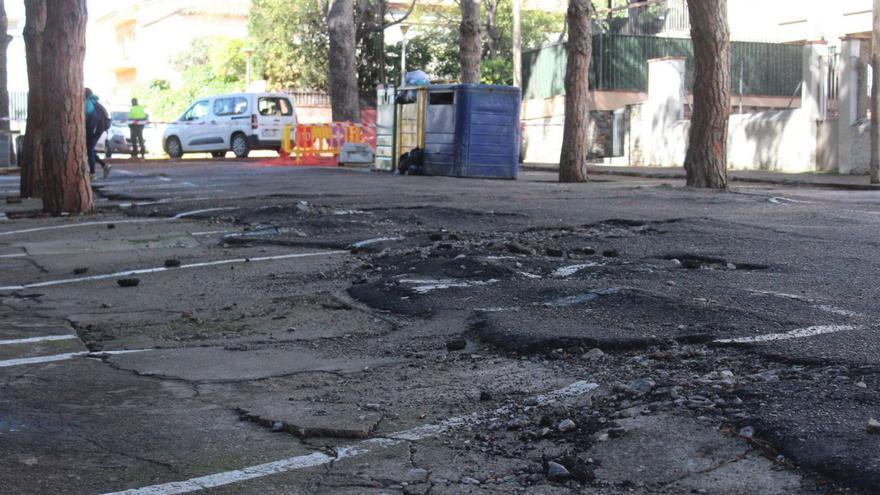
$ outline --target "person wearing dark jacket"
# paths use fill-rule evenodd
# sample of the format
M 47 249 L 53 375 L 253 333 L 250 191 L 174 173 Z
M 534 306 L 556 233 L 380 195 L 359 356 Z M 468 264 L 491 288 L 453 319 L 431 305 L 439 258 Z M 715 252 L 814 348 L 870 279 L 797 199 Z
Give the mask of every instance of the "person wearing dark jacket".
M 98 157 L 95 148 L 100 138 L 110 127 L 110 120 L 108 112 L 99 102 L 99 98 L 88 88 L 85 89 L 86 136 L 89 168 L 91 178 L 95 179 L 96 175 L 95 170 L 96 163 L 100 163 L 103 169 L 104 178 L 108 177 L 112 167 Z

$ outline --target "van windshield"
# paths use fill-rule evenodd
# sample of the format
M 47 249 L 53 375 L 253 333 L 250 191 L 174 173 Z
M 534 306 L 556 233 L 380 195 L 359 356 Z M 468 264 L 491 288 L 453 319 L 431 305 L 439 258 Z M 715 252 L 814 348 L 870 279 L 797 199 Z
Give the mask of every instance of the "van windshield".
M 263 116 L 292 116 L 293 112 L 293 108 L 289 100 L 284 97 L 260 97 L 258 100 L 257 106 L 259 114 Z

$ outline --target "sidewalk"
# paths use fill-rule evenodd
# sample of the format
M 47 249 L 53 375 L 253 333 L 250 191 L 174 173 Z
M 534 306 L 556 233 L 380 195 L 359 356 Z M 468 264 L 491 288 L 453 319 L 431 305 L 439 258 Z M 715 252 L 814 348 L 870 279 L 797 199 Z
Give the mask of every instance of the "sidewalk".
M 846 190 L 875 190 L 880 191 L 880 185 L 869 184 L 869 175 L 842 175 L 830 173 L 802 173 L 798 174 L 763 171 L 750 171 L 734 170 L 729 172 L 729 177 L 732 182 L 738 182 L 772 184 L 791 186 L 831 188 Z M 607 175 L 664 179 L 677 179 L 684 180 L 685 174 L 683 167 L 637 167 L 594 165 L 588 165 L 588 174 L 597 175 Z M 523 163 L 522 168 L 526 170 L 555 171 L 558 164 L 542 163 Z

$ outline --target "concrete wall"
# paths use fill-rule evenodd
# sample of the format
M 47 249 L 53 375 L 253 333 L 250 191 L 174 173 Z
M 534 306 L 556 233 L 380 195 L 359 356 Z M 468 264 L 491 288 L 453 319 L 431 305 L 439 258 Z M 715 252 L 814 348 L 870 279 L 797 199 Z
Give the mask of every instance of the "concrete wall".
M 770 111 L 751 114 L 735 114 L 730 117 L 728 133 L 728 167 L 732 170 L 761 170 L 798 173 L 815 171 L 816 147 L 809 144 L 817 134 L 816 124 L 808 120 L 801 109 Z M 684 163 L 690 126 L 690 120 L 678 120 L 661 129 L 654 129 L 644 123 L 642 108 L 631 112 L 631 129 L 643 129 L 631 135 L 629 160 L 622 162 L 608 161 L 609 166 L 618 163 L 631 166 L 660 167 L 679 167 Z M 804 140 L 805 135 L 813 138 Z
M 564 115 L 545 118 L 522 120 L 522 127 L 523 138 L 522 143 L 522 151 L 523 161 L 527 163 L 558 163 L 560 157 L 564 122 Z M 588 157 L 597 159 L 612 155 L 612 135 L 613 113 L 609 111 L 593 111 L 589 122 L 590 146 Z
M 838 137 L 838 129 L 839 123 L 838 119 L 834 119 L 823 121 L 818 123 L 817 134 L 817 171 L 828 172 L 837 172 L 839 169 L 839 155 L 837 151 L 839 146 Z
M 683 93 L 684 59 L 672 58 L 655 61 L 652 79 L 655 83 L 653 91 L 654 99 L 664 100 L 650 102 L 648 93 L 621 91 L 591 91 L 591 141 L 590 158 L 608 158 L 605 162 L 624 165 L 650 163 L 654 166 L 680 166 L 684 157 L 683 145 L 687 138 L 687 122 L 680 122 L 686 114 L 685 107 L 691 107 L 692 95 Z M 558 163 L 562 142 L 565 96 L 556 96 L 551 98 L 527 100 L 522 103 L 523 153 L 525 163 Z M 747 95 L 742 97 L 743 106 L 749 110 L 792 106 L 796 108 L 802 104 L 798 98 L 792 102 L 790 97 Z M 624 121 L 624 157 L 612 158 L 613 142 L 613 110 L 626 109 Z M 641 117 L 646 110 L 659 119 L 648 124 Z M 737 109 L 741 98 L 735 94 L 732 98 L 732 107 Z
M 865 106 L 868 99 L 867 94 L 865 55 L 867 43 L 855 38 L 848 38 L 841 41 L 839 87 L 839 120 L 837 130 L 837 144 L 836 150 L 838 171 L 843 174 L 853 174 L 868 173 L 870 157 L 870 123 L 864 120 L 866 116 Z
M 801 97 L 793 102 L 785 98 L 752 100 L 753 103 L 797 107 L 730 115 L 728 134 L 728 164 L 731 169 L 772 171 L 797 173 L 814 172 L 867 173 L 870 155 L 870 125 L 863 120 L 861 106 L 865 99 L 863 43 L 857 39 L 844 39 L 841 44 L 839 99 L 839 119 L 826 119 L 827 46 L 823 43 L 806 43 L 803 48 L 803 89 Z M 689 96 L 684 93 L 684 60 L 672 58 L 649 61 L 649 91 L 647 95 L 614 94 L 612 99 L 596 94 L 593 101 L 597 106 L 632 101 L 626 107 L 625 118 L 624 157 L 611 157 L 611 123 L 593 112 L 597 125 L 593 128 L 595 146 L 590 150 L 593 157 L 607 157 L 601 162 L 608 165 L 649 166 L 682 166 L 686 152 L 690 121 L 684 118 Z M 526 162 L 557 163 L 561 145 L 564 116 L 564 97 L 523 103 Z M 738 97 L 734 97 L 732 107 L 738 106 Z
M 731 115 L 728 134 L 728 165 L 730 169 L 775 171 L 796 173 L 817 171 L 817 123 L 808 112 L 802 109 L 763 112 L 752 114 Z
M 837 166 L 831 150 L 836 149 L 836 125 L 820 125 L 824 93 L 821 48 L 811 44 L 804 47 L 804 89 L 800 108 L 730 115 L 727 149 L 729 169 L 761 170 L 798 173 L 829 169 Z M 629 120 L 630 136 L 628 159 L 621 164 L 633 166 L 682 166 L 686 152 L 690 122 L 682 118 L 684 102 L 681 90 L 684 79 L 683 61 L 672 59 L 650 60 L 650 86 L 648 100 L 640 106 L 633 106 Z M 610 165 L 622 162 L 611 160 Z M 828 148 L 820 148 L 820 143 Z
M 859 122 L 851 126 L 847 126 L 843 131 L 849 134 L 848 147 L 841 146 L 839 150 L 840 162 L 840 173 L 853 174 L 865 174 L 869 173 L 870 158 L 871 150 L 870 135 L 871 127 L 870 122 Z M 844 161 L 846 164 L 844 169 Z

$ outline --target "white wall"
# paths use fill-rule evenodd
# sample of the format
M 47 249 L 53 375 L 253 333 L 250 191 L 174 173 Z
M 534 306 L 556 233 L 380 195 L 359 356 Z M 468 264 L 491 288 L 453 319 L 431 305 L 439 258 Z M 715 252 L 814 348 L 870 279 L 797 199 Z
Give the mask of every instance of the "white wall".
M 730 117 L 728 136 L 728 167 L 732 169 L 753 170 L 763 170 L 795 173 L 816 171 L 817 158 L 816 154 L 817 122 L 803 109 L 772 111 L 749 114 L 735 114 Z
M 870 136 L 871 128 L 870 122 L 859 122 L 843 130 L 849 134 L 849 146 L 845 147 L 841 147 L 840 152 L 842 154 L 841 161 L 842 168 L 846 163 L 846 169 L 841 171 L 841 173 L 861 174 L 867 174 L 869 171 L 871 148 Z

